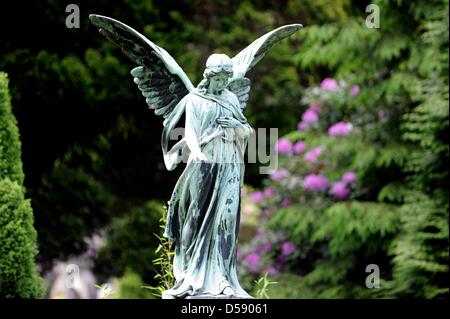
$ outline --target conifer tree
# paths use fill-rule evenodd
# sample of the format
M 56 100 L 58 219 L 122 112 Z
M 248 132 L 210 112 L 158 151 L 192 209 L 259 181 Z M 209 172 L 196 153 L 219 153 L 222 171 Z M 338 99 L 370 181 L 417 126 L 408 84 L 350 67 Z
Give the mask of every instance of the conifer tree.
M 0 73 L 0 244 L 0 298 L 37 298 L 42 293 L 40 279 L 36 270 L 34 258 L 37 252 L 36 240 L 37 235 L 33 225 L 33 215 L 30 201 L 25 199 L 23 183 L 24 175 L 22 169 L 19 134 L 15 117 L 12 112 L 8 87 L 8 81 L 5 73 Z

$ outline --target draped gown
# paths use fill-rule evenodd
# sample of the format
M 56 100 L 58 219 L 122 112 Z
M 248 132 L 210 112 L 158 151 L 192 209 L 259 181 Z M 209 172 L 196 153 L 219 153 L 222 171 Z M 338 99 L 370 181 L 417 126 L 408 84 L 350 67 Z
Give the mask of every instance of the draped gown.
M 176 185 L 169 202 L 166 229 L 164 236 L 175 241 L 175 255 L 173 265 L 175 280 L 174 287 L 164 292 L 167 297 L 182 298 L 194 295 L 221 297 L 225 288 L 230 287 L 234 292 L 233 298 L 252 298 L 243 290 L 238 281 L 236 270 L 237 240 L 240 219 L 241 199 L 240 189 L 243 183 L 244 167 L 243 156 L 247 141 L 246 137 L 240 138 L 236 135 L 234 128 L 223 128 L 216 121 L 217 117 L 229 116 L 238 119 L 250 133 L 251 129 L 240 109 L 239 102 L 235 95 L 226 89 L 219 95 L 209 95 L 196 92 L 187 94 L 180 103 L 184 103 L 186 118 L 185 128 L 187 133 L 190 129 L 209 161 L 194 161 L 190 158 Z

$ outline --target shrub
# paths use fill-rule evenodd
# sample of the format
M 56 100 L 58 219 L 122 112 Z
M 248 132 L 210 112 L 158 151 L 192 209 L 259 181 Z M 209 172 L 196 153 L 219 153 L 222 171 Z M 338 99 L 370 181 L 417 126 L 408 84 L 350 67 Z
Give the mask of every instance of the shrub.
M 106 238 L 106 246 L 100 250 L 98 257 L 95 261 L 96 269 L 106 275 L 122 276 L 127 267 L 140 276 L 147 283 L 153 283 L 154 269 L 151 264 L 155 256 L 155 251 L 158 244 L 158 240 L 155 234 L 159 233 L 159 220 L 162 215 L 164 210 L 162 205 L 155 201 L 149 201 L 143 205 L 132 209 L 130 213 L 122 217 L 115 218 L 112 223 Z
M 10 98 L 7 87 L 8 83 L 6 74 L 0 72 L 0 298 L 34 298 L 40 296 L 42 292 L 40 280 L 35 267 L 34 258 L 37 252 L 36 239 L 37 235 L 33 225 L 33 214 L 29 199 L 25 201 L 24 190 L 22 186 L 24 176 L 20 156 L 20 143 L 16 120 L 11 110 Z

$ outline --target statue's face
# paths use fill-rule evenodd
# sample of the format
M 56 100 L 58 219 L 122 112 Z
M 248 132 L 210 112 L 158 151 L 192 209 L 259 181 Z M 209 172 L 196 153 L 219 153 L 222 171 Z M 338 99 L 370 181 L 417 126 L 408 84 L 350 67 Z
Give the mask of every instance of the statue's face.
M 220 91 L 224 89 L 227 86 L 229 78 L 227 74 L 223 73 L 218 73 L 220 74 L 215 75 L 210 78 L 210 89 L 213 91 Z

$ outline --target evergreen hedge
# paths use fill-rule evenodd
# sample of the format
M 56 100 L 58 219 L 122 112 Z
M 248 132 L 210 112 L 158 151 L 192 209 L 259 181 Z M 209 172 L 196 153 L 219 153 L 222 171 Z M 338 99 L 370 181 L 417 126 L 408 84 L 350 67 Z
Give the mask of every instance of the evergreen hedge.
M 41 295 L 42 290 L 40 280 L 35 267 L 34 258 L 37 252 L 37 234 L 33 226 L 33 215 L 30 201 L 25 199 L 22 183 L 24 178 L 20 156 L 20 143 L 16 120 L 12 112 L 8 87 L 8 81 L 6 73 L 0 73 L 0 244 L 0 298 L 35 298 Z

